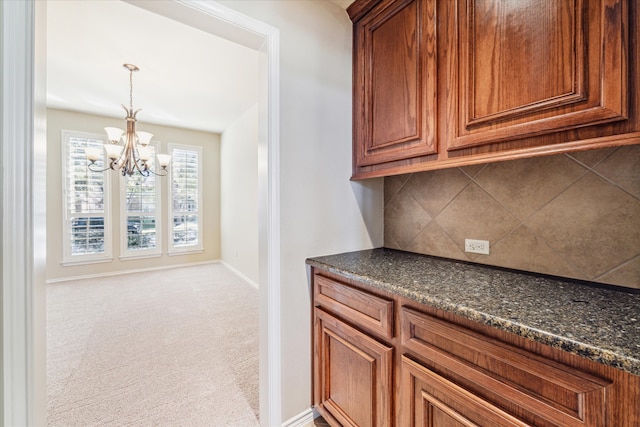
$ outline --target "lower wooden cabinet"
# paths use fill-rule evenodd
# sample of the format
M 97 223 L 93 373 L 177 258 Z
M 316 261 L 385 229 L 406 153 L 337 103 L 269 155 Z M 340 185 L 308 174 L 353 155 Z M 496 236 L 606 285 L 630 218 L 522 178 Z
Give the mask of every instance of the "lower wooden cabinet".
M 392 414 L 391 410 L 392 394 L 393 349 L 368 336 L 325 312 L 320 309 L 315 309 L 315 332 L 316 336 L 315 355 L 315 402 L 317 408 L 330 423 L 345 426 L 392 426 Z
M 365 284 L 314 268 L 313 273 L 313 405 L 332 426 L 393 426 L 454 427 L 463 426 L 486 427 L 521 426 L 552 427 L 640 427 L 640 377 L 461 317 L 371 287 Z

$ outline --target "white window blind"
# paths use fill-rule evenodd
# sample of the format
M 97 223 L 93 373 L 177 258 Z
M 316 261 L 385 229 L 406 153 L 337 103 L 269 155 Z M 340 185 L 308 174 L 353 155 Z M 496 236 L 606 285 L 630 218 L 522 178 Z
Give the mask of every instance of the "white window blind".
M 202 195 L 201 188 L 201 162 L 202 152 L 200 147 L 170 145 L 169 147 L 172 158 L 171 168 L 170 211 L 171 230 L 170 235 L 170 251 L 178 251 L 202 249 L 201 218 Z
M 160 203 L 159 178 L 152 174 L 146 177 L 136 173 L 132 176 L 123 177 L 122 184 L 122 198 L 121 204 L 122 210 L 121 231 L 122 253 L 124 257 L 131 256 L 142 256 L 159 253 L 161 249 L 159 231 L 159 209 Z M 155 170 L 155 157 L 156 151 L 155 147 L 150 145 L 151 157 L 149 161 L 150 169 Z
M 63 131 L 62 137 L 63 147 L 63 162 L 64 168 L 63 179 L 64 209 L 63 222 L 63 262 L 77 262 L 101 259 L 111 256 L 111 248 L 109 236 L 109 201 L 108 182 L 105 178 L 105 172 L 96 172 L 89 170 L 85 152 L 86 147 L 102 148 L 104 142 L 100 135 L 87 134 L 67 131 Z M 103 169 L 104 155 L 95 164 L 94 169 Z

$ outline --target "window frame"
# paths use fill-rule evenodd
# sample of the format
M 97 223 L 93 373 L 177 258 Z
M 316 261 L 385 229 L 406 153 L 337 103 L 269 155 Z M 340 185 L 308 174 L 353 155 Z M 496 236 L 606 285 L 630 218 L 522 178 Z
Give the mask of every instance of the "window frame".
M 142 212 L 138 215 L 134 212 L 128 213 L 126 199 L 127 195 L 127 181 L 130 177 L 120 175 L 120 227 L 119 231 L 120 249 L 120 254 L 119 259 L 123 260 L 158 257 L 161 256 L 163 251 L 162 238 L 162 200 L 161 181 L 165 178 L 152 175 L 155 183 L 155 208 L 153 214 Z M 156 244 L 155 248 L 141 249 L 132 250 L 128 248 L 128 216 L 150 216 L 154 216 L 156 223 Z M 156 170 L 157 160 L 155 157 L 159 149 L 159 141 L 154 141 L 149 144 L 154 150 L 150 167 L 152 170 Z M 137 172 L 132 176 L 137 177 L 142 176 Z M 142 179 L 148 179 L 143 176 Z
M 79 215 L 70 212 L 69 205 L 69 199 L 70 193 L 68 185 L 69 172 L 69 144 L 71 138 L 99 140 L 103 144 L 107 141 L 104 135 L 87 132 L 75 131 L 64 129 L 61 131 L 62 183 L 62 237 L 61 241 L 62 247 L 62 260 L 61 265 L 66 266 L 110 262 L 113 260 L 112 248 L 111 195 L 111 178 L 107 171 L 103 171 L 103 204 L 102 215 L 98 216 L 94 212 L 90 212 L 80 215 L 86 215 L 87 218 L 98 217 L 102 217 L 104 234 L 103 253 L 73 255 L 72 252 L 71 230 L 72 232 L 71 217 Z M 106 158 L 104 151 L 102 165 Z M 87 169 L 89 163 L 87 160 Z
M 202 168 L 203 162 L 203 150 L 202 146 L 183 144 L 169 143 L 167 147 L 167 151 L 172 157 L 172 161 L 169 168 L 167 190 L 168 198 L 167 223 L 168 249 L 167 253 L 169 256 L 193 253 L 200 253 L 204 251 L 203 240 L 203 221 L 204 217 Z M 198 218 L 198 243 L 194 245 L 175 245 L 173 238 L 175 209 L 174 211 L 173 182 L 173 176 L 175 169 L 175 157 L 173 153 L 175 149 L 187 150 L 197 152 L 198 163 L 198 175 L 197 179 L 198 185 L 197 204 L 198 208 L 195 214 Z M 194 212 L 182 211 L 186 215 L 194 215 Z

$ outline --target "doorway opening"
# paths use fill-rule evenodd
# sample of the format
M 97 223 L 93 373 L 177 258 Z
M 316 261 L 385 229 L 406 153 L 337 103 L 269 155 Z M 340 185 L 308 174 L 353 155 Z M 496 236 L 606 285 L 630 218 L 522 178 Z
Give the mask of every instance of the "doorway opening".
M 43 290 L 45 278 L 43 271 L 41 247 L 33 236 L 46 236 L 46 224 L 41 219 L 41 206 L 33 206 L 34 185 L 46 182 L 46 166 L 41 165 L 43 147 L 46 153 L 46 136 L 39 124 L 46 123 L 46 100 L 41 93 L 46 81 L 46 61 L 41 59 L 46 46 L 46 2 L 26 2 L 2 7 L 2 18 L 5 35 L 17 35 L 17 39 L 5 37 L 13 43 L 3 44 L 3 74 L 6 84 L 16 83 L 13 87 L 25 100 L 13 104 L 19 96 L 3 95 L 3 123 L 12 123 L 13 140 L 33 142 L 22 148 L 5 147 L 9 137 L 3 137 L 3 165 L 15 164 L 7 173 L 26 177 L 11 183 L 2 183 L 3 189 L 13 188 L 10 195 L 3 194 L 3 212 L 26 220 L 15 225 L 12 235 L 3 235 L 4 248 L 14 247 L 27 256 L 15 256 L 2 262 L 4 295 L 10 296 L 3 305 L 3 338 L 11 347 L 11 354 L 4 350 L 5 372 L 11 372 L 11 378 L 3 378 L 6 392 L 3 410 L 14 424 L 40 424 L 46 413 L 46 373 Z M 180 1 L 160 2 L 130 1 L 135 5 L 178 21 L 232 40 L 261 52 L 260 71 L 263 97 L 259 103 L 260 130 L 259 151 L 259 205 L 260 361 L 260 413 L 262 426 L 281 424 L 280 343 L 280 241 L 279 154 L 279 32 L 271 26 L 216 3 L 187 4 Z M 9 199 L 17 206 L 8 208 Z M 27 165 L 26 169 L 18 170 L 22 165 Z M 4 26 L 13 20 L 15 24 Z M 25 108 L 14 107 L 27 104 Z

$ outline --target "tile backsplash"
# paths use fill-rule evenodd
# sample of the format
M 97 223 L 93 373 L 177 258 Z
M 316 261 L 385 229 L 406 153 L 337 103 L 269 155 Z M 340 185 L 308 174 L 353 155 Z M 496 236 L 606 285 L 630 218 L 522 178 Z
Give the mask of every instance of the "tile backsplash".
M 385 178 L 384 193 L 385 246 L 402 250 L 493 265 L 640 289 L 640 145 L 635 145 L 550 156 L 402 175 Z M 490 240 L 490 255 L 464 253 L 464 238 Z

